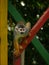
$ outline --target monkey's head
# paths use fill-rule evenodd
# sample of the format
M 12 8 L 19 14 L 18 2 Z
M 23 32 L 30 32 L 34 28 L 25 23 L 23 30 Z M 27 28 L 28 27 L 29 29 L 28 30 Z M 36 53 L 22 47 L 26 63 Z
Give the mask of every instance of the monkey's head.
M 18 23 L 15 27 L 15 31 L 16 33 L 15 34 L 20 37 L 26 37 L 30 30 L 31 26 L 30 22 L 29 22 L 25 24 L 23 23 Z

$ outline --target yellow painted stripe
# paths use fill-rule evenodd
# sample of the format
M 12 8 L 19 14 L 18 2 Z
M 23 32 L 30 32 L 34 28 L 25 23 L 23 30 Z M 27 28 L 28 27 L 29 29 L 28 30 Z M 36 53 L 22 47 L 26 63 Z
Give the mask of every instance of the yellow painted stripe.
M 8 59 L 7 46 L 8 48 L 7 41 L 7 8 L 8 10 L 7 5 L 7 0 L 0 0 L 0 27 L 1 25 L 0 29 L 0 33 L 1 41 L 0 47 L 1 51 L 0 49 L 1 53 L 0 60 L 0 62 L 1 60 L 0 65 L 9 65 L 7 63 Z

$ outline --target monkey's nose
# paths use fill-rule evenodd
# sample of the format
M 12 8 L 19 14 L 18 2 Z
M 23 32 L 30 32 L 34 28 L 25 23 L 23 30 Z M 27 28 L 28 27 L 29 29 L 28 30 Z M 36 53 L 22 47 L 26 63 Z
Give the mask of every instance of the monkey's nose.
M 23 32 L 20 33 L 23 34 Z

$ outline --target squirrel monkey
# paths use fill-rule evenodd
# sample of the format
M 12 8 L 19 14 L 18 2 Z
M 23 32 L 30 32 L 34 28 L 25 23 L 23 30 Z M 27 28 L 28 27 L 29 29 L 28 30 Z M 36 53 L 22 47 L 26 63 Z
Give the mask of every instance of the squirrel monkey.
M 15 26 L 14 33 L 14 53 L 17 57 L 18 56 L 20 52 L 19 49 L 23 49 L 23 48 L 20 44 L 23 38 L 28 36 L 29 34 L 29 32 L 31 28 L 31 23 L 29 22 L 28 21 L 25 25 L 24 22 L 20 22 Z

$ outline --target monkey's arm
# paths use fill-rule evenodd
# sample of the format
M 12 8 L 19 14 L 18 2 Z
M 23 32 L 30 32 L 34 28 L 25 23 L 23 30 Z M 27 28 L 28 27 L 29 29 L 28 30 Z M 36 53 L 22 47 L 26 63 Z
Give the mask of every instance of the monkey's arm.
M 17 56 L 19 53 L 19 44 L 17 39 L 15 39 L 14 42 L 14 47 L 15 51 L 14 49 L 14 54 Z

